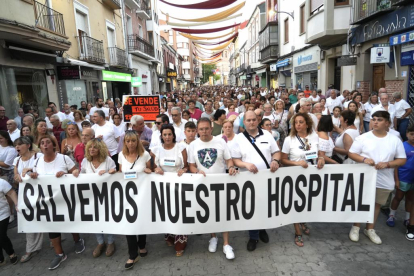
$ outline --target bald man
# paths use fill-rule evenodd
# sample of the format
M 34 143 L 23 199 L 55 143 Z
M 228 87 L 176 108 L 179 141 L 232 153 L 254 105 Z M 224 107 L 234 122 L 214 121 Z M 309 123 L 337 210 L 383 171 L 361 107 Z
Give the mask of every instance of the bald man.
M 7 130 L 9 134 L 11 139 L 13 142 L 18 138 L 20 137 L 20 132 L 15 121 L 13 120 L 8 120 L 7 123 Z

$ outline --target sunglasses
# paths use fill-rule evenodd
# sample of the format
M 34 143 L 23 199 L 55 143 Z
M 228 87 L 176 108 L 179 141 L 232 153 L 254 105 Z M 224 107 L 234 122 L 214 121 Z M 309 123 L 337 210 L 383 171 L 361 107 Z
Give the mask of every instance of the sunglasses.
M 77 123 L 75 122 L 68 122 L 67 125 L 77 125 Z
M 102 139 L 100 138 L 93 138 L 92 141 L 102 142 Z

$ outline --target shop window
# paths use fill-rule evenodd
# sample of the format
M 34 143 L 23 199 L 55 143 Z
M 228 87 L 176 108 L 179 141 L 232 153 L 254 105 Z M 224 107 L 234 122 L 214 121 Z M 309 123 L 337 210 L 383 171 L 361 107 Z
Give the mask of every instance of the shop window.
M 300 8 L 300 34 L 306 33 L 305 32 L 305 23 L 306 25 L 305 18 L 305 4 L 303 4 Z
M 334 5 L 336 6 L 349 5 L 349 0 L 335 0 L 335 1 Z
M 284 42 L 287 43 L 289 42 L 289 21 L 287 17 L 284 21 Z
M 4 91 L 0 96 L 0 105 L 6 107 L 6 116 L 10 118 L 16 118 L 18 108 L 24 105 L 30 105 L 39 115 L 39 117 L 44 117 L 45 115 L 44 109 L 49 101 L 45 71 L 41 70 L 22 68 L 0 67 L 0 91 Z

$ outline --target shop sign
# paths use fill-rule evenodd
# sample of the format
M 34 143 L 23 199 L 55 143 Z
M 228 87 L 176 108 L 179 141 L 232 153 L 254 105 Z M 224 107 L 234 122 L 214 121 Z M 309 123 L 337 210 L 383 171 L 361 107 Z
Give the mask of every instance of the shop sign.
M 300 55 L 298 58 L 298 65 L 301 65 L 303 62 L 312 61 L 313 57 L 313 55 L 309 55 L 305 56 Z
M 341 67 L 344 66 L 349 66 L 356 65 L 357 63 L 357 57 L 345 56 L 343 56 L 337 59 L 337 66 Z
M 260 76 L 256 75 L 255 80 L 258 81 L 259 81 L 259 77 Z
M 247 74 L 246 77 L 247 79 L 251 79 L 252 77 L 252 75 L 251 74 Z
M 93 77 L 94 75 L 94 71 L 88 71 L 82 70 L 82 76 L 89 77 Z
M 382 63 L 389 63 L 390 61 L 390 47 L 388 46 L 381 46 L 379 47 L 375 47 L 371 48 L 371 64 Z
M 59 80 L 67 80 L 80 79 L 80 70 L 79 66 L 58 66 L 57 69 L 57 75 Z
M 140 115 L 144 117 L 145 122 L 153 122 L 156 120 L 156 116 L 160 114 L 160 110 L 161 108 L 159 95 L 150 96 L 146 96 L 124 95 L 123 98 L 123 106 L 124 122 L 130 122 L 131 117 L 135 115 Z
M 131 86 L 133 87 L 137 87 L 142 86 L 142 81 L 141 77 L 132 77 L 131 80 Z
M 401 47 L 401 52 L 403 52 L 414 51 L 414 42 L 409 42 L 411 43 L 403 44 Z
M 408 43 L 414 41 L 414 31 L 411 32 L 400 34 L 390 37 L 390 44 L 391 46 L 395 45 Z
M 414 65 L 414 51 L 410 51 L 406 52 L 402 52 L 401 55 L 401 66 Z
M 177 77 L 177 72 L 175 71 L 168 71 L 167 74 L 168 77 Z
M 173 65 L 170 61 L 169 64 L 169 68 L 172 70 L 174 70 L 174 63 Z
M 103 80 L 106 81 L 126 82 L 131 82 L 131 74 L 122 73 L 110 71 L 102 70 Z
M 273 72 L 277 70 L 277 64 L 271 64 L 270 67 L 270 71 Z

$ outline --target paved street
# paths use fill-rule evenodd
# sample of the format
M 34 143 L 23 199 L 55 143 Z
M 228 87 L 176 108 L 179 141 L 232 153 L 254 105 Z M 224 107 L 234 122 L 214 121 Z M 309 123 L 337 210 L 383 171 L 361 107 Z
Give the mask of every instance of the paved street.
M 0 275 L 69 275 L 199 275 L 347 275 L 413 275 L 414 243 L 407 241 L 404 236 L 405 231 L 400 218 L 394 229 L 385 225 L 386 217 L 381 213 L 377 228 L 379 236 L 384 240 L 382 245 L 374 245 L 361 232 L 360 243 L 353 243 L 348 238 L 350 224 L 309 224 L 311 228 L 311 233 L 310 237 L 305 236 L 305 247 L 299 248 L 293 242 L 294 233 L 292 226 L 269 230 L 270 244 L 264 244 L 259 242 L 257 250 L 251 253 L 246 250 L 247 232 L 231 232 L 231 245 L 235 248 L 236 259 L 232 261 L 226 260 L 224 254 L 219 250 L 215 253 L 208 253 L 207 248 L 209 235 L 195 236 L 190 236 L 188 246 L 183 257 L 176 257 L 173 248 L 167 247 L 163 240 L 163 235 L 157 235 L 149 236 L 147 246 L 150 255 L 141 259 L 131 271 L 124 271 L 123 267 L 127 259 L 127 247 L 126 240 L 122 235 L 116 238 L 117 251 L 110 259 L 103 255 L 95 260 L 92 256 L 92 252 L 97 243 L 94 235 L 83 235 L 86 241 L 86 251 L 79 255 L 74 253 L 70 234 L 65 234 L 66 239 L 63 243 L 69 258 L 56 270 L 51 272 L 47 269 L 50 261 L 53 256 L 53 250 L 49 248 L 48 238 L 44 240 L 43 250 L 29 262 L 24 264 L 19 263 L 14 266 L 8 264 L 0 269 Z M 9 229 L 9 235 L 19 256 L 25 252 L 25 236 L 16 234 L 16 228 Z M 401 219 L 403 213 L 401 207 L 398 214 Z M 220 237 L 219 248 L 221 249 L 222 241 Z

